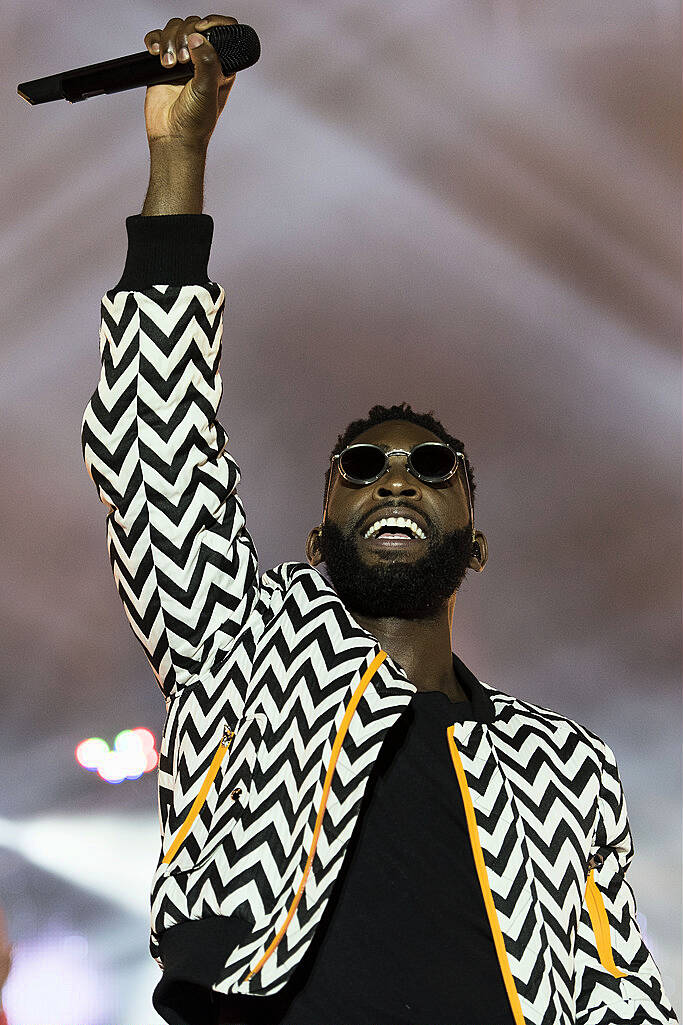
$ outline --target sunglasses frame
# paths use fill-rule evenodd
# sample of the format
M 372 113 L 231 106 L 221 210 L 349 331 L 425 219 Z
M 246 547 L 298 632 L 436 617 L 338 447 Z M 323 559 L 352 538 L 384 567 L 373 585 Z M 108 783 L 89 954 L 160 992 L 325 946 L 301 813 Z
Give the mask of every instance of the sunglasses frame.
M 372 443 L 359 443 L 350 445 L 332 457 L 325 497 L 321 525 L 325 523 L 332 478 L 332 469 L 336 461 L 338 471 L 343 478 L 353 483 L 364 485 L 374 483 L 389 471 L 389 457 L 397 454 L 406 456 L 406 467 L 411 475 L 425 483 L 431 484 L 444 483 L 456 474 L 461 461 L 465 470 L 464 474 L 467 488 L 469 511 L 473 541 L 475 536 L 474 519 L 470 485 L 466 468 L 464 452 L 455 450 L 448 444 L 444 442 L 433 442 L 429 441 L 416 444 L 411 450 L 393 449 L 386 451 L 379 446 Z M 446 476 L 431 480 L 415 471 L 411 457 L 414 451 L 425 445 L 439 445 L 449 450 L 455 457 L 454 467 Z M 384 454 L 385 460 L 384 467 L 377 475 L 368 480 L 363 480 L 352 477 L 345 473 L 341 465 L 341 459 L 345 452 L 356 447 L 373 447 Z

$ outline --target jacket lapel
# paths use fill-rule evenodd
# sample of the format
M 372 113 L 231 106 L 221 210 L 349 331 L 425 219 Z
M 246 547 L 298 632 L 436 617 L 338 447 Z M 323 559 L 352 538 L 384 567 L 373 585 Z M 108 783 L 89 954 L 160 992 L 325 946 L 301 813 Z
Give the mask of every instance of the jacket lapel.
M 447 731 L 454 771 L 461 794 L 476 871 L 515 1025 L 561 1025 L 568 1020 L 557 1000 L 553 985 L 550 951 L 533 872 L 533 866 L 522 818 L 491 739 L 489 726 L 478 722 L 455 722 Z

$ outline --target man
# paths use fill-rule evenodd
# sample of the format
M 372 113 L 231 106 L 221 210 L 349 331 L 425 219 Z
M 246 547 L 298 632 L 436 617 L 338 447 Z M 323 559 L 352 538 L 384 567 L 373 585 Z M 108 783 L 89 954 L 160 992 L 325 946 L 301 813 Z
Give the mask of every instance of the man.
M 322 521 L 307 537 L 307 562 L 286 562 L 259 576 L 256 552 L 237 490 L 240 473 L 216 414 L 222 391 L 219 369 L 224 291 L 206 275 L 213 223 L 202 211 L 202 179 L 208 142 L 235 78 L 223 79 L 213 48 L 193 31 L 235 19 L 170 19 L 144 38 L 150 52 L 193 60 L 195 77 L 184 86 L 149 87 L 144 105 L 152 175 L 141 217 L 127 218 L 129 249 L 122 280 L 102 298 L 102 378 L 85 412 L 82 437 L 85 462 L 107 512 L 107 537 L 115 581 L 130 621 L 166 697 L 167 711 L 159 770 L 161 850 L 152 890 L 152 950 L 164 971 L 153 1004 L 170 1025 L 257 1021 L 293 1025 L 554 1025 L 676 1021 L 657 967 L 639 932 L 634 894 L 624 878 L 634 849 L 615 757 L 610 747 L 583 725 L 478 681 L 450 648 L 455 595 L 468 569 L 483 570 L 488 543 L 474 524 L 474 477 L 462 444 L 431 416 L 406 406 L 376 407 L 339 437 L 327 474 Z
M 0 907 L 0 1025 L 8 1025 L 7 1020 L 2 1004 L 2 991 L 9 976 L 12 964 L 12 947 L 9 940 L 3 911 Z

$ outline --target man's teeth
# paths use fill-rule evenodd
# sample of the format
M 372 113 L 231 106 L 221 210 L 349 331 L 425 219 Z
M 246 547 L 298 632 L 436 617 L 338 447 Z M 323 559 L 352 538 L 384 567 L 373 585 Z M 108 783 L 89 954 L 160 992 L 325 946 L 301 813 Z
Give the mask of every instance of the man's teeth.
M 381 519 L 374 522 L 368 529 L 364 535 L 364 539 L 368 539 L 378 532 L 383 526 L 396 526 L 409 528 L 414 536 L 426 541 L 426 536 L 420 527 L 413 520 L 400 517 L 390 517 Z

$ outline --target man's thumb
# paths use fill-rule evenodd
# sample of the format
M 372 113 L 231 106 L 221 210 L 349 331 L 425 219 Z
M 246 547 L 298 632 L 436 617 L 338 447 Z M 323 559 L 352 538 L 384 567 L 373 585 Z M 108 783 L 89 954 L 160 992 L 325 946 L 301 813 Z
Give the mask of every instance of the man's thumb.
M 213 88 L 218 82 L 221 72 L 221 68 L 216 51 L 209 41 L 201 34 L 195 32 L 188 34 L 188 45 L 194 69 L 194 74 L 189 84 L 191 90 L 195 93 L 202 93 L 208 88 L 209 92 L 213 93 Z
M 207 41 L 205 37 L 198 33 L 191 33 L 188 37 L 188 45 L 191 51 L 192 50 L 203 45 L 207 43 Z

